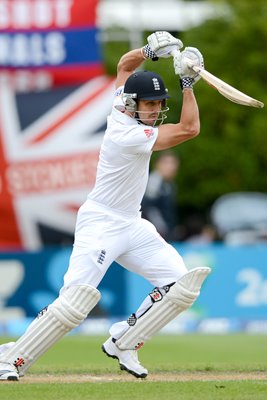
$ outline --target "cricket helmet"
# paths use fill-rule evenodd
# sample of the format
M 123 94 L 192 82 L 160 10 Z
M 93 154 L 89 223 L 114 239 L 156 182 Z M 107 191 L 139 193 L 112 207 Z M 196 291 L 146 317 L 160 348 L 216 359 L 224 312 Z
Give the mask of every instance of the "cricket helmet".
M 146 71 L 139 71 L 134 73 L 129 77 L 125 83 L 124 90 L 123 98 L 126 108 L 130 111 L 136 111 L 136 102 L 139 100 L 164 100 L 170 97 L 162 79 L 159 75 L 154 72 Z M 130 101 L 134 99 L 134 102 Z

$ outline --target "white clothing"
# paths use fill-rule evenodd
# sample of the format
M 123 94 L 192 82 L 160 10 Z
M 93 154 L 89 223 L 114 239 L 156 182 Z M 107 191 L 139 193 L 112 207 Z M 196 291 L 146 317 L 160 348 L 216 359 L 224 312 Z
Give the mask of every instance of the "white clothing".
M 118 110 L 120 95 L 115 98 L 111 115 L 108 118 L 107 128 L 101 148 L 99 162 L 97 170 L 96 183 L 88 198 L 115 210 L 126 212 L 134 216 L 140 209 L 140 205 L 147 185 L 149 170 L 149 163 L 152 152 L 151 150 L 157 138 L 158 132 L 158 128 L 141 124 L 135 119 Z
M 142 276 L 155 286 L 163 286 L 176 281 L 187 271 L 183 261 L 181 257 L 174 248 L 165 241 L 158 233 L 155 228 L 149 221 L 142 219 L 140 213 L 135 216 L 127 217 L 122 213 L 116 212 L 92 201 L 89 200 L 79 209 L 76 229 L 74 246 L 70 261 L 69 268 L 64 278 L 64 283 L 65 287 L 82 283 L 97 287 L 101 281 L 112 262 L 116 261 L 125 268 Z
M 68 269 L 64 277 L 64 285 L 58 298 L 48 307 L 47 312 L 33 322 L 23 336 L 2 355 L 0 376 L 1 380 L 18 379 L 19 375 L 16 369 L 24 365 L 22 373 L 30 366 L 53 344 L 71 329 L 81 323 L 100 298 L 100 293 L 96 289 L 112 262 L 116 261 L 124 267 L 142 276 L 159 289 L 162 296 L 168 295 L 169 285 L 179 280 L 187 271 L 183 261 L 177 251 L 162 238 L 151 223 L 141 218 L 140 206 L 148 180 L 149 163 L 153 147 L 158 134 L 158 128 L 147 126 L 128 116 L 114 106 L 121 106 L 116 98 L 111 114 L 108 118 L 108 125 L 101 148 L 95 187 L 78 211 L 74 245 Z M 115 345 L 113 339 L 109 339 L 103 346 L 107 355 L 118 358 L 122 368 L 138 377 L 145 377 L 148 371 L 140 365 L 137 358 L 130 359 L 128 349 L 121 351 Z M 146 297 L 137 311 L 126 320 L 112 325 L 110 332 L 114 339 L 121 339 L 123 334 L 135 324 L 157 300 L 151 294 Z M 153 328 L 146 335 L 156 332 L 155 317 L 152 321 Z M 141 345 L 138 330 L 138 342 L 135 346 L 136 351 Z M 166 320 L 159 315 L 161 322 L 159 329 Z
M 121 112 L 120 88 L 117 93 L 111 114 L 108 118 L 108 124 L 101 148 L 95 187 L 89 195 L 85 203 L 80 207 L 77 217 L 74 246 L 68 270 L 64 278 L 64 288 L 74 285 L 85 284 L 97 287 L 101 281 L 112 262 L 116 261 L 125 268 L 142 276 L 155 286 L 160 287 L 175 282 L 187 272 L 183 260 L 176 250 L 162 238 L 151 223 L 141 218 L 140 205 L 147 185 L 149 170 L 149 164 L 153 146 L 158 134 L 158 128 L 151 127 L 143 124 Z M 151 305 L 150 297 L 141 304 L 140 309 L 143 313 L 144 304 Z M 118 327 L 121 331 L 125 330 L 123 323 Z

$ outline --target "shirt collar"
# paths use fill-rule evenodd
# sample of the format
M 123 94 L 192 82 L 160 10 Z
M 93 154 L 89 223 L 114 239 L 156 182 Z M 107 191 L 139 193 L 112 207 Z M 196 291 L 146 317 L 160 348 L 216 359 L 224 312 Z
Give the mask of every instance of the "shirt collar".
M 116 108 L 116 106 L 113 106 L 111 116 L 112 114 L 113 119 L 114 119 L 118 122 L 129 125 L 138 125 L 138 121 L 135 118 L 131 117 L 123 112 Z

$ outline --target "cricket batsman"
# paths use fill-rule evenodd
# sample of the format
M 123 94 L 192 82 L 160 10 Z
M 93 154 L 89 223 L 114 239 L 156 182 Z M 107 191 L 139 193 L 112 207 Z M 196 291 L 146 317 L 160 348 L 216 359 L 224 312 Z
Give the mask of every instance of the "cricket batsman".
M 58 298 L 39 314 L 26 331 L 16 342 L 3 345 L 0 355 L 0 380 L 17 380 L 55 343 L 71 330 L 80 325 L 100 300 L 101 294 L 97 288 L 109 267 L 115 261 L 128 270 L 140 275 L 152 284 L 154 288 L 146 297 L 138 309 L 126 320 L 113 324 L 110 329 L 110 336 L 102 346 L 102 350 L 108 356 L 118 360 L 120 368 L 139 378 L 145 378 L 149 371 L 138 361 L 138 350 L 163 327 L 192 305 L 199 295 L 201 287 L 211 269 L 202 267 L 188 271 L 182 258 L 176 250 L 160 236 L 155 227 L 142 217 L 140 206 L 148 182 L 149 165 L 152 152 L 169 149 L 197 136 L 200 130 L 199 110 L 194 93 L 193 87 L 200 77 L 188 65 L 186 60 L 190 59 L 193 65 L 203 66 L 203 57 L 197 48 L 188 47 L 181 51 L 183 43 L 166 31 L 153 33 L 149 36 L 145 46 L 128 52 L 122 56 L 118 63 L 115 95 L 113 107 L 107 119 L 107 126 L 100 152 L 95 186 L 78 212 L 73 250 Z M 161 77 L 156 72 L 137 70 L 146 59 L 156 60 L 170 57 L 172 61 L 170 67 L 179 76 L 177 87 L 180 81 L 182 101 L 180 117 L 177 110 L 177 123 L 163 123 L 166 117 L 168 92 Z

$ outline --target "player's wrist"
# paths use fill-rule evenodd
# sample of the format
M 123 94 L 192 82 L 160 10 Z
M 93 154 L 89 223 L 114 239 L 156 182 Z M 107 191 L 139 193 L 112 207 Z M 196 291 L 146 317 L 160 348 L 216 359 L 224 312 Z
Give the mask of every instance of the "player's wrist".
M 182 90 L 187 89 L 193 89 L 194 79 L 190 77 L 184 77 L 180 78 L 180 86 Z
M 151 59 L 153 61 L 157 61 L 158 59 L 158 58 L 155 52 L 153 52 L 148 44 L 146 45 L 145 46 L 141 48 L 141 52 L 145 60 L 146 59 Z

